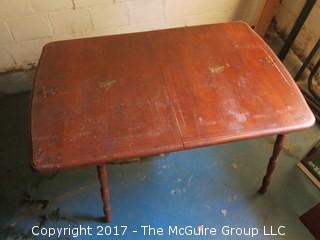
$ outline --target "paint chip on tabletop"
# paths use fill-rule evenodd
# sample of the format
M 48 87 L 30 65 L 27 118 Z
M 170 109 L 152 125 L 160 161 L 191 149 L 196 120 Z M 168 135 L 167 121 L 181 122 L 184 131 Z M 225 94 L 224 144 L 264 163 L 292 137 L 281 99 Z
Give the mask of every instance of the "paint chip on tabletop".
M 118 81 L 114 80 L 107 80 L 103 81 L 100 81 L 98 84 L 99 88 L 102 89 L 109 89 Z
M 48 87 L 44 86 L 40 88 L 40 91 L 39 89 L 37 93 L 40 97 L 44 97 L 45 98 L 51 96 L 56 95 L 56 91 L 57 92 L 55 88 L 51 87 Z
M 229 68 L 230 66 L 227 62 L 226 64 L 213 66 L 209 67 L 209 71 L 212 73 L 218 73 L 223 72 L 227 69 L 225 68 Z

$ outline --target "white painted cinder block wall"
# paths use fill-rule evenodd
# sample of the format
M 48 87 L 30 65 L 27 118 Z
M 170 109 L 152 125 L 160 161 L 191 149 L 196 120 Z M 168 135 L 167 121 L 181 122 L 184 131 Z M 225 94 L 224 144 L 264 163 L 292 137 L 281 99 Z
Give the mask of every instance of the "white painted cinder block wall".
M 294 43 L 294 49 L 297 55 L 301 58 L 303 58 L 307 56 L 318 39 L 320 35 L 320 1 L 317 1 L 305 23 Z M 296 20 L 306 1 L 307 0 L 283 0 L 277 13 L 276 17 L 277 27 L 283 37 L 286 38 L 286 37 L 292 28 Z M 314 60 L 318 58 L 315 56 Z M 319 51 L 318 56 L 320 55 Z
M 252 25 L 256 23 L 265 0 L 0 0 L 0 72 L 27 67 L 37 63 L 42 47 L 47 43 L 51 41 L 92 36 L 116 34 L 165 28 L 223 22 L 234 20 L 243 20 Z

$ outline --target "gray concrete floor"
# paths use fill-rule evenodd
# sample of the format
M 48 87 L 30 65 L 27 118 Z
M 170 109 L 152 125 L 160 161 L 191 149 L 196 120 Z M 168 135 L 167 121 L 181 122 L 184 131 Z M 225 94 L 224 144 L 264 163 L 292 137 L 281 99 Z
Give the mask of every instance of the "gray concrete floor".
M 263 196 L 256 194 L 266 167 L 267 162 L 272 150 L 274 138 L 263 138 L 173 153 L 163 156 L 156 156 L 125 164 L 110 164 L 110 186 L 113 214 L 112 227 L 125 225 L 129 228 L 124 236 L 97 236 L 97 226 L 108 226 L 101 221 L 102 212 L 98 183 L 94 166 L 45 175 L 34 173 L 29 167 L 30 156 L 28 130 L 29 92 L 20 93 L 30 88 L 30 80 L 33 74 L 33 70 L 0 75 L 0 79 L 25 83 L 10 87 L 4 84 L 6 90 L 0 96 L 0 180 L 0 239 L 48 239 L 48 236 L 33 236 L 31 230 L 33 226 L 40 225 L 45 228 L 52 227 L 66 227 L 89 226 L 93 228 L 93 236 L 81 236 L 77 237 L 65 236 L 60 239 L 291 239 L 314 239 L 298 218 L 299 216 L 320 201 L 320 195 L 318 190 L 295 165 L 319 138 L 320 129 L 317 125 L 310 129 L 289 135 L 275 171 L 269 192 Z M 144 237 L 140 225 L 149 225 L 166 228 L 170 225 L 216 227 L 218 231 L 217 236 L 190 237 L 166 236 Z M 261 234 L 253 238 L 246 236 L 223 236 L 219 230 L 225 225 L 233 227 L 259 228 Z M 276 227 L 285 225 L 285 236 L 262 236 L 263 226 Z M 20 94 L 9 94 L 17 91 Z

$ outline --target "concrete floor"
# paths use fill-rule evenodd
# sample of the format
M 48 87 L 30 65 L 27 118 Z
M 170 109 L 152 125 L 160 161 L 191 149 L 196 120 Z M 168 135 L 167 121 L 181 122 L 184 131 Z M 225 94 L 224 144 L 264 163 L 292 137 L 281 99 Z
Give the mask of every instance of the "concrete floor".
M 102 211 L 99 189 L 95 168 L 91 167 L 44 175 L 33 173 L 28 164 L 30 159 L 28 131 L 29 92 L 20 93 L 30 88 L 30 80 L 33 74 L 33 70 L 0 75 L 0 92 L 5 93 L 0 95 L 0 179 L 0 239 L 48 239 L 48 236 L 33 236 L 31 230 L 33 226 L 40 225 L 45 228 L 52 227 L 92 227 L 93 236 L 64 236 L 60 239 L 291 239 L 314 239 L 298 218 L 299 216 L 320 201 L 320 192 L 295 165 L 319 138 L 320 130 L 318 126 L 289 136 L 279 160 L 269 192 L 262 197 L 255 192 L 260 185 L 275 138 L 264 138 L 168 154 L 162 157 L 156 156 L 125 164 L 109 164 L 111 200 L 113 211 L 112 227 L 119 226 L 124 225 L 129 226 L 125 236 L 97 236 L 97 226 L 109 226 L 101 221 Z M 188 237 L 184 236 L 168 236 L 167 229 L 168 225 L 181 227 L 190 225 L 196 228 L 200 226 L 217 228 L 217 236 Z M 259 228 L 259 235 L 253 238 L 246 236 L 223 236 L 220 230 L 223 226 L 253 228 Z M 165 236 L 144 237 L 140 225 L 148 225 L 165 228 Z M 263 226 L 275 228 L 282 225 L 286 226 L 285 236 L 263 236 Z M 14 83 L 11 87 L 2 81 Z M 55 235 L 52 239 L 59 239 Z

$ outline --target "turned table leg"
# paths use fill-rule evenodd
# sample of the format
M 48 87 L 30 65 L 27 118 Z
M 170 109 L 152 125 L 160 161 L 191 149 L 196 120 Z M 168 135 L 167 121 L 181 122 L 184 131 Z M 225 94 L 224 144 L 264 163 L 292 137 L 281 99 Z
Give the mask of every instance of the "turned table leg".
M 269 185 L 271 181 L 271 177 L 273 172 L 275 168 L 277 159 L 283 146 L 285 135 L 280 134 L 280 135 L 277 136 L 274 146 L 272 155 L 269 161 L 267 169 L 266 174 L 263 179 L 262 185 L 259 190 L 259 194 L 260 192 L 262 194 L 266 192 Z
M 108 182 L 108 174 L 106 165 L 98 165 L 97 168 L 100 185 L 100 189 L 103 203 L 103 209 L 105 217 L 105 219 L 107 222 L 111 221 L 111 209 L 109 193 Z

